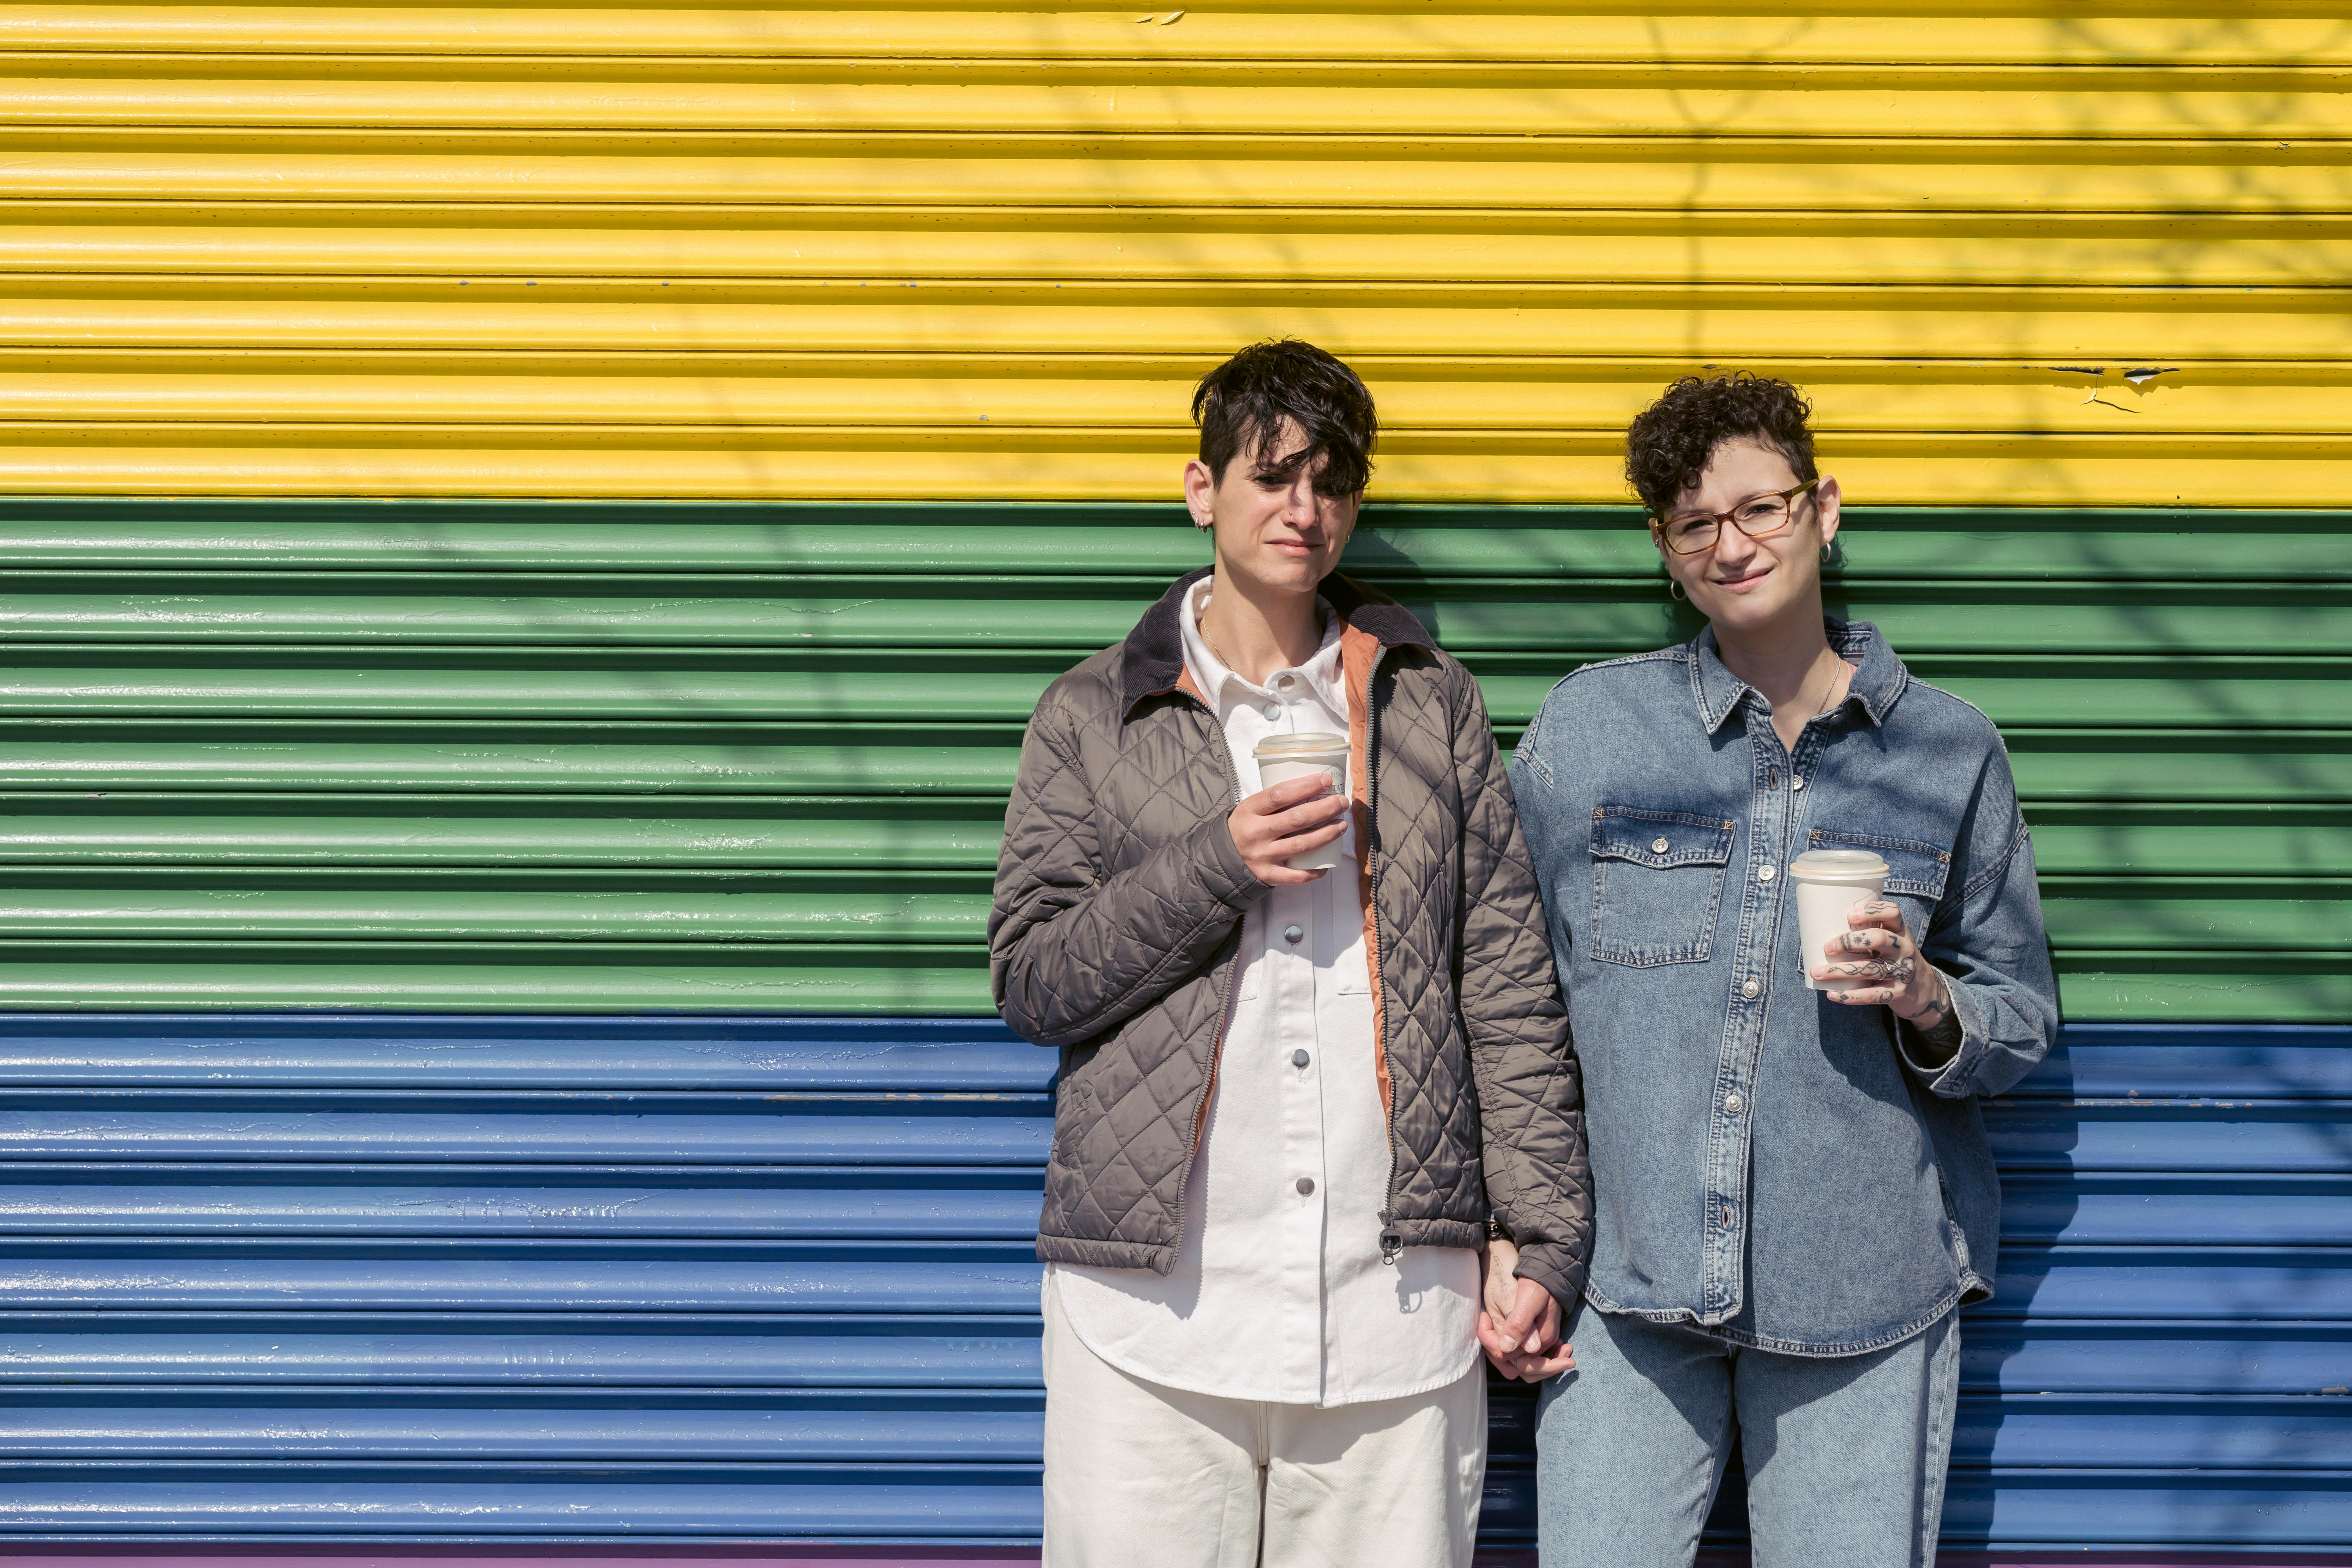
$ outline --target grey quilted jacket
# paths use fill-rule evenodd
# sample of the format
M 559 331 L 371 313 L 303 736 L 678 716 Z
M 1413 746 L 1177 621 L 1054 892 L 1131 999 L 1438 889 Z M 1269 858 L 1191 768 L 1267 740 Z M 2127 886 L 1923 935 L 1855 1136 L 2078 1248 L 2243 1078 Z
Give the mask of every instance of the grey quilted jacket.
M 1049 687 L 1028 728 L 1001 852 L 990 931 L 993 992 L 1003 1016 L 1021 1035 L 1065 1054 L 1036 1251 L 1047 1260 L 1169 1272 L 1179 1250 L 1182 1198 L 1216 1072 L 1245 910 L 1267 889 L 1242 861 L 1226 825 L 1238 788 L 1222 730 L 1184 670 L 1177 606 L 1206 569 L 1180 579 L 1122 643 L 1089 658 Z M 1579 1298 L 1591 1237 L 1591 1200 L 1580 1086 L 1536 881 L 1476 683 L 1402 607 L 1334 574 L 1320 589 L 1340 616 L 1353 745 L 1379 1075 L 1393 1153 L 1381 1246 L 1478 1247 L 1490 1216 L 1521 1246 L 1520 1270 L 1565 1305 Z

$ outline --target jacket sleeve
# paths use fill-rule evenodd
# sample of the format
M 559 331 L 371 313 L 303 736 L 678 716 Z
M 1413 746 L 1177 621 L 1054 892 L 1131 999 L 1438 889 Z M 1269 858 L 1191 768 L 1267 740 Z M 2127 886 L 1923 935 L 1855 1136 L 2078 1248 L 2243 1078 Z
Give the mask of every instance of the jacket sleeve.
M 1961 1043 L 1948 1062 L 1925 1063 L 1916 1032 L 1906 1024 L 1896 1030 L 1906 1064 L 1934 1093 L 1948 1098 L 1998 1094 L 2013 1086 L 2044 1057 L 2058 1021 L 2056 985 L 2040 901 L 2030 836 L 2020 811 L 2007 754 L 1996 737 L 1957 843 L 1947 891 L 1926 933 L 1916 933 L 1923 956 L 1945 973 L 1961 1030 Z
M 1213 816 L 1183 837 L 1160 845 L 1139 862 L 1104 879 L 1092 787 L 1080 764 L 1069 715 L 1049 699 L 1028 726 L 1001 850 L 989 930 L 993 995 L 1002 1016 L 1015 1031 L 1039 1045 L 1060 1047 L 1091 1040 L 1156 1002 L 1209 961 L 1251 903 L 1267 890 L 1237 852 L 1225 816 Z
M 1463 788 L 1465 881 L 1460 928 L 1461 999 L 1482 1116 L 1483 1156 L 1490 1209 L 1521 1250 L 1517 1272 L 1541 1284 L 1566 1310 L 1581 1293 L 1591 1251 L 1594 1205 L 1582 1111 L 1580 1076 L 1557 978 L 1540 895 L 1507 779 L 1476 684 L 1465 671 L 1455 715 L 1455 745 Z

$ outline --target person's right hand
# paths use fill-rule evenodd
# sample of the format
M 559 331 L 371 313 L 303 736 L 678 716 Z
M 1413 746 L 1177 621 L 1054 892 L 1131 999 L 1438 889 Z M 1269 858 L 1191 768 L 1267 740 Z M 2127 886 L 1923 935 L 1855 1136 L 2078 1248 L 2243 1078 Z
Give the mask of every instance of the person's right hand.
M 1286 860 L 1328 844 L 1341 836 L 1349 806 L 1346 797 L 1331 791 L 1328 777 L 1318 773 L 1270 787 L 1243 800 L 1228 816 L 1232 837 L 1251 872 L 1269 886 L 1294 886 L 1318 880 L 1326 871 L 1293 869 Z
M 1483 1302 L 1475 1331 L 1488 1362 L 1506 1378 L 1536 1383 L 1573 1368 L 1572 1347 L 1560 1338 L 1561 1315 L 1556 1301 L 1541 1285 L 1516 1278 L 1517 1247 L 1497 1237 L 1487 1241 L 1481 1259 L 1484 1277 Z

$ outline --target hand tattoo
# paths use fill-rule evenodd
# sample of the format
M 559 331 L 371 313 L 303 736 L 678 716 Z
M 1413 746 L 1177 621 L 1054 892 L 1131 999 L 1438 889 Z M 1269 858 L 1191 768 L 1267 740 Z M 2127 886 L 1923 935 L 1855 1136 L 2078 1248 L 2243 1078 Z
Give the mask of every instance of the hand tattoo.
M 1948 1060 L 1958 1050 L 1963 1032 L 1956 1011 L 1951 1007 L 1948 987 L 1939 987 L 1937 995 L 1926 1011 L 1906 1022 L 1935 1061 Z

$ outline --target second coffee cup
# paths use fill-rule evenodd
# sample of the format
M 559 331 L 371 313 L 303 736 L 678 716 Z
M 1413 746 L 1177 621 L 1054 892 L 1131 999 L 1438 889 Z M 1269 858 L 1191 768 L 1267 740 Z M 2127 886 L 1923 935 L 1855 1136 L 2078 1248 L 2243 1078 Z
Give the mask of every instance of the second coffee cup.
M 1254 751 L 1263 789 L 1318 773 L 1327 777 L 1335 795 L 1346 795 L 1350 746 L 1348 736 L 1335 733 L 1272 734 L 1257 742 Z M 1292 858 L 1286 863 L 1297 870 L 1332 869 L 1340 863 L 1344 833 L 1328 843 Z
M 1875 853 L 1854 850 L 1813 850 L 1797 856 L 1788 868 L 1797 904 L 1801 960 L 1808 988 L 1818 991 L 1843 991 L 1856 983 L 1847 979 L 1819 981 L 1811 977 L 1813 968 L 1831 962 L 1826 952 L 1827 944 L 1850 928 L 1848 915 L 1855 902 L 1880 897 L 1891 868 Z

